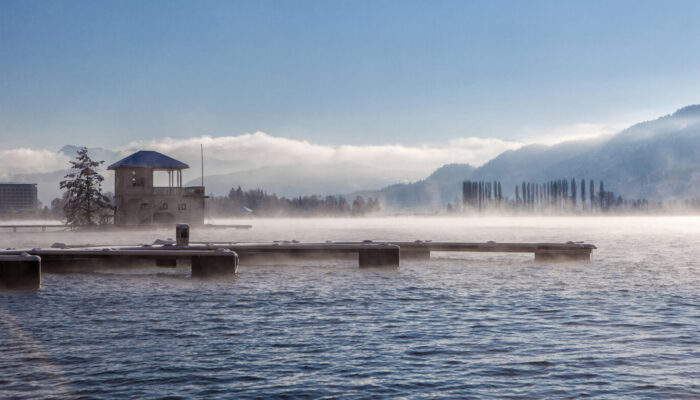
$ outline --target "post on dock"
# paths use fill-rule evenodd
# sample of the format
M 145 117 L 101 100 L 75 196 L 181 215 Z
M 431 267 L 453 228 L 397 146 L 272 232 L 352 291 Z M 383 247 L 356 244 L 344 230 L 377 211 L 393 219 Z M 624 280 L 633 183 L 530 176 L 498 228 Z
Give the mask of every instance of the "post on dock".
M 197 256 L 192 256 L 191 261 L 192 277 L 199 278 L 206 278 L 233 275 L 237 272 L 238 264 L 238 256 L 234 251 L 221 249 L 215 252 L 215 255 Z
M 400 250 L 399 246 L 391 244 L 374 244 L 370 245 L 364 245 L 359 251 L 359 267 L 393 267 L 398 268 L 400 263 Z
M 41 284 L 41 257 L 34 255 L 23 254 L 21 255 L 16 255 L 0 256 L 0 288 L 25 289 L 38 289 Z
M 179 247 L 187 247 L 189 244 L 189 232 L 190 228 L 188 224 L 176 224 L 176 245 Z

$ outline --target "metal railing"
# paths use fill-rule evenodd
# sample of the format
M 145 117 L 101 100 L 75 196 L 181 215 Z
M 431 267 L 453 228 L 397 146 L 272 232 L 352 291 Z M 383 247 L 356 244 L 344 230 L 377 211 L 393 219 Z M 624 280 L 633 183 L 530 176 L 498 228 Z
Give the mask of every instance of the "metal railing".
M 153 187 L 153 195 L 178 196 L 204 196 L 204 187 L 200 186 L 193 187 Z

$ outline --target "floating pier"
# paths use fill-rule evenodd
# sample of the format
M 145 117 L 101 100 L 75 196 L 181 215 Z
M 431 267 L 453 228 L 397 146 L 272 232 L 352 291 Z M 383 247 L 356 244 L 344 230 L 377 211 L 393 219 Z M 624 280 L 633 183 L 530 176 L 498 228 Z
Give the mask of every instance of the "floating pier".
M 533 253 L 536 261 L 590 261 L 592 250 L 596 249 L 596 245 L 575 242 L 557 243 L 508 243 L 486 242 L 482 243 L 462 242 L 437 242 L 417 240 L 413 242 L 393 242 L 401 247 L 402 257 L 416 259 L 429 259 L 431 252 L 478 252 L 501 253 Z
M 114 247 L 110 246 L 94 247 L 87 245 L 74 246 L 56 243 L 50 249 L 38 248 L 27 250 L 12 250 L 0 251 L 0 287 L 40 287 L 42 268 L 48 272 L 66 272 L 90 270 L 93 266 L 128 267 L 145 263 L 162 267 L 176 267 L 179 260 L 189 260 L 193 277 L 209 277 L 236 274 L 240 258 L 244 263 L 262 259 L 266 260 L 323 258 L 356 256 L 360 267 L 399 267 L 400 259 L 429 259 L 432 252 L 532 253 L 538 262 L 567 261 L 589 261 L 592 252 L 596 246 L 579 242 L 553 243 L 506 243 L 486 242 L 482 243 L 417 241 L 375 242 L 367 240 L 360 242 L 342 242 L 304 243 L 289 241 L 269 243 L 205 242 L 190 242 L 190 227 L 186 224 L 177 224 L 176 229 L 176 241 L 166 241 L 158 240 L 152 245 Z
M 290 242 L 286 243 L 257 244 L 253 243 L 218 244 L 203 244 L 190 246 L 190 248 L 199 248 L 211 250 L 219 250 L 224 249 L 236 252 L 239 256 L 242 263 L 251 262 L 258 260 L 301 259 L 312 259 L 350 256 L 357 255 L 358 267 L 399 267 L 400 259 L 400 246 L 389 243 L 297 243 Z
M 533 253 L 536 262 L 589 261 L 592 251 L 596 249 L 595 245 L 575 242 L 557 243 L 507 243 L 485 242 L 481 243 L 463 242 L 437 242 L 416 240 L 412 242 L 402 241 L 372 242 L 374 241 L 351 242 L 300 243 L 295 241 L 287 241 L 279 243 L 263 244 L 255 244 L 227 242 L 192 242 L 204 246 L 208 249 L 228 249 L 236 252 L 242 257 L 250 255 L 257 258 L 286 256 L 300 258 L 326 256 L 333 256 L 345 253 L 360 253 L 360 267 L 364 266 L 362 253 L 367 255 L 372 246 L 387 246 L 399 248 L 399 257 L 403 259 L 429 259 L 432 252 L 479 252 L 502 253 Z
M 182 241 L 177 244 L 173 241 L 156 240 L 153 245 L 145 245 L 119 248 L 119 250 L 132 250 L 177 252 L 190 251 L 208 252 L 225 250 L 235 252 L 242 263 L 252 263 L 258 261 L 268 261 L 341 258 L 357 257 L 359 267 L 368 267 L 383 266 L 398 267 L 400 260 L 400 247 L 394 244 L 384 243 L 297 243 L 292 242 L 282 243 L 231 243 L 227 242 L 183 244 L 181 233 L 177 233 L 178 239 Z M 89 244 L 69 245 L 61 243 L 54 243 L 52 247 L 59 249 L 84 251 L 89 248 L 99 251 L 98 247 L 109 247 Z M 170 266 L 164 260 L 160 266 Z
M 157 248 L 82 248 L 34 249 L 19 251 L 0 251 L 0 286 L 9 287 L 40 287 L 42 270 L 46 272 L 80 272 L 91 271 L 98 267 L 125 268 L 141 265 L 153 265 L 161 267 L 176 267 L 179 260 L 190 260 L 192 277 L 198 278 L 215 277 L 236 274 L 238 266 L 238 257 L 236 253 L 225 249 L 212 250 L 181 248 L 173 246 L 165 246 Z

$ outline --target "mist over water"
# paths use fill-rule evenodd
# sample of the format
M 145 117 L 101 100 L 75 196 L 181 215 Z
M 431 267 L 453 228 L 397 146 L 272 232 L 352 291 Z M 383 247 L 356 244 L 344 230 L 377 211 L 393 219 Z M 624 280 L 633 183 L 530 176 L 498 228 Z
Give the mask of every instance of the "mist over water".
M 253 230 L 192 230 L 191 241 L 226 241 L 425 240 L 523 242 L 583 241 L 597 245 L 591 263 L 535 264 L 531 254 L 434 253 L 430 261 L 402 261 L 400 270 L 359 269 L 353 260 L 242 264 L 236 278 L 214 281 L 190 279 L 188 268 L 109 271 L 77 274 L 45 274 L 40 291 L 0 292 L 0 397 L 73 396 L 77 397 L 316 398 L 453 398 L 457 397 L 526 398 L 599 397 L 611 398 L 698 398 L 700 387 L 700 217 L 590 218 L 400 218 L 220 220 L 216 223 L 253 224 Z M 90 233 L 0 233 L 0 247 L 48 247 L 51 243 L 136 244 L 174 237 L 173 230 Z

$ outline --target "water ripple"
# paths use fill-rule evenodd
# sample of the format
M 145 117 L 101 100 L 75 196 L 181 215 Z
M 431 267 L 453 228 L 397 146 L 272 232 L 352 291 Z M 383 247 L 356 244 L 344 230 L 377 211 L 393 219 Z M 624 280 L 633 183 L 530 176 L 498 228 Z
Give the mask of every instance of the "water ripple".
M 517 255 L 449 255 L 426 262 L 408 261 L 397 271 L 359 270 L 350 262 L 298 262 L 242 266 L 237 278 L 224 281 L 191 280 L 185 271 L 164 274 L 153 270 L 66 275 L 46 274 L 42 290 L 31 292 L 0 292 L 0 398 L 279 398 L 347 398 L 351 399 L 402 398 L 700 398 L 700 268 L 699 231 L 676 235 L 673 226 L 662 226 L 661 233 L 631 225 L 604 227 L 567 221 L 567 225 L 535 229 L 537 238 L 507 227 L 489 229 L 488 234 L 512 240 L 542 240 L 577 235 L 593 239 L 600 248 L 590 265 L 538 264 Z M 396 226 L 357 227 L 357 237 L 400 236 L 407 228 L 398 221 Z M 461 239 L 456 228 L 445 234 L 441 228 L 421 227 L 415 237 Z M 312 227 L 286 232 L 302 240 L 314 240 Z M 617 239 L 634 231 L 634 241 Z M 352 236 L 352 222 L 341 234 Z

